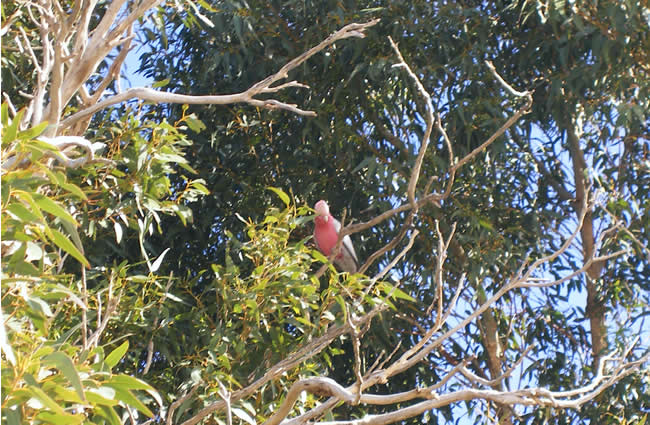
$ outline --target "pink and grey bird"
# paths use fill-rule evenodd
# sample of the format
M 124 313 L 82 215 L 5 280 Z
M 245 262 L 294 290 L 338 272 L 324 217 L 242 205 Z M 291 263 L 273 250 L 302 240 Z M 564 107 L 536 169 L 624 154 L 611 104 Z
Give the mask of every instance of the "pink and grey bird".
M 330 213 L 328 204 L 323 200 L 319 200 L 315 206 L 316 216 L 313 236 L 318 249 L 325 255 L 329 257 L 337 242 L 339 233 L 341 226 L 340 222 L 333 217 Z M 342 270 L 346 272 L 353 273 L 357 271 L 359 266 L 357 257 L 350 237 L 347 235 L 343 237 L 340 252 L 334 259 L 334 263 Z

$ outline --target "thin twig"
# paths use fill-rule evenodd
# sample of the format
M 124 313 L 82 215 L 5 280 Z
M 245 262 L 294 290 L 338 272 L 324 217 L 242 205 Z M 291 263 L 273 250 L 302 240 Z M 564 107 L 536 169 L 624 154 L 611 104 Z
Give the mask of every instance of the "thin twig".
M 220 380 L 217 378 L 219 385 L 220 389 L 217 394 L 222 398 L 226 406 L 226 425 L 232 425 L 232 413 L 231 398 L 231 394 Z
M 173 421 L 173 415 L 176 409 L 187 400 L 193 396 L 196 391 L 200 386 L 200 383 L 196 383 L 191 389 L 191 390 L 171 404 L 167 413 L 166 425 L 171 425 Z
M 622 225 L 622 221 L 605 207 L 603 209 L 610 217 L 616 225 L 620 225 L 621 230 L 627 234 L 637 245 L 645 254 L 647 260 L 650 264 L 650 249 L 637 238 L 627 227 Z
M 85 350 L 88 346 L 88 339 L 87 341 L 88 334 L 87 311 L 88 301 L 88 295 L 86 277 L 86 268 L 82 263 L 81 267 L 82 301 L 86 307 L 82 309 L 82 321 L 81 325 L 82 341 L 82 346 Z
M 446 242 L 439 228 L 439 221 L 435 219 L 435 228 L 438 238 L 438 249 L 436 263 L 435 274 L 436 296 L 426 311 L 426 315 L 430 315 L 437 298 L 438 302 L 438 311 L 436 323 L 439 323 L 442 319 L 443 278 L 442 278 L 444 263 L 447 257 L 447 253 L 449 245 L 450 244 L 456 229 L 456 223 L 453 223 L 449 237 Z
M 163 293 L 160 299 L 157 311 L 156 312 L 153 323 L 152 332 L 147 347 L 147 357 L 144 368 L 143 367 L 142 375 L 146 375 L 148 372 L 152 363 L 153 356 L 154 352 L 154 344 L 153 339 L 154 333 L 158 328 L 159 321 L 163 306 L 164 303 L 170 288 L 173 282 L 173 271 L 169 276 L 168 280 Z

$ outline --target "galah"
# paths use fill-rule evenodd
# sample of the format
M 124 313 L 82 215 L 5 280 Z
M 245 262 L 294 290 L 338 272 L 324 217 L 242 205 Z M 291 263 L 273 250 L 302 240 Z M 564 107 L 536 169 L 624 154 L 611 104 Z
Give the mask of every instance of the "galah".
M 330 213 L 328 204 L 323 200 L 319 200 L 315 206 L 316 216 L 313 236 L 318 249 L 326 256 L 329 256 L 336 245 L 341 225 Z M 334 263 L 343 271 L 351 273 L 355 273 L 359 267 L 358 260 L 350 237 L 347 235 L 343 237 L 340 252 L 334 259 Z

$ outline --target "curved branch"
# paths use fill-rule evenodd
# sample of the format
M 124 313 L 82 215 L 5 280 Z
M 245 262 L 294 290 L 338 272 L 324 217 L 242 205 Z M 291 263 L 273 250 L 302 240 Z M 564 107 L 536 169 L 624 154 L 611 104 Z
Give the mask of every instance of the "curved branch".
M 324 335 L 313 340 L 283 360 L 271 367 L 266 374 L 258 379 L 248 386 L 231 394 L 231 402 L 236 402 L 241 399 L 249 396 L 270 381 L 274 379 L 308 359 L 318 354 L 324 349 L 334 340 L 351 331 L 350 323 L 346 322 L 344 324 L 332 326 L 328 329 Z M 181 424 L 184 425 L 193 425 L 197 423 L 206 416 L 216 411 L 222 410 L 227 407 L 225 401 L 216 401 L 202 409 L 192 417 Z M 384 304 L 378 306 L 369 313 L 361 317 L 355 321 L 355 325 L 362 326 L 369 322 L 379 313 L 388 307 Z
M 408 185 L 407 194 L 410 203 L 413 209 L 417 212 L 418 207 L 415 200 L 415 191 L 420 175 L 422 163 L 427 149 L 434 124 L 433 106 L 431 98 L 419 79 L 405 61 L 396 43 L 389 36 L 389 40 L 400 61 L 399 63 L 392 66 L 404 68 L 415 84 L 421 96 L 424 98 L 426 106 L 425 116 L 426 126 L 424 134 L 422 138 L 420 150 L 416 159 L 411 178 Z
M 472 151 L 450 167 L 448 180 L 444 193 L 433 193 L 427 194 L 413 204 L 410 201 L 392 209 L 388 210 L 368 221 L 348 226 L 341 230 L 344 236 L 359 232 L 368 229 L 401 212 L 419 208 L 429 202 L 437 202 L 447 198 L 450 194 L 455 174 L 460 168 L 482 152 L 524 115 L 529 112 L 533 102 L 532 93 L 528 91 L 520 93 L 525 97 L 526 101 L 524 105 L 520 108 L 494 133 L 484 142 Z M 453 156 L 452 145 L 443 127 L 440 118 L 436 122 L 436 127 L 442 134 L 450 153 L 450 161 L 453 162 Z
M 45 157 L 55 159 L 61 163 L 64 167 L 74 169 L 95 161 L 101 162 L 112 163 L 113 162 L 102 158 L 96 158 L 94 155 L 95 148 L 92 143 L 83 137 L 75 136 L 64 136 L 52 137 L 40 136 L 36 138 L 53 146 L 56 150 L 47 151 L 43 152 Z M 2 163 L 2 171 L 9 171 L 16 167 L 29 163 L 31 157 L 31 153 L 25 157 L 20 155 L 10 154 Z M 84 152 L 79 158 L 71 158 L 63 152 L 72 148 L 81 148 Z
M 364 23 L 354 23 L 346 26 L 331 35 L 319 44 L 287 63 L 276 73 L 255 84 L 245 91 L 240 93 L 225 95 L 189 95 L 164 92 L 145 87 L 133 88 L 118 94 L 72 115 L 61 122 L 61 128 L 67 128 L 82 120 L 107 107 L 133 99 L 138 99 L 158 103 L 203 104 L 226 105 L 226 104 L 245 103 L 267 109 L 281 109 L 305 116 L 316 116 L 316 112 L 299 109 L 296 104 L 288 104 L 274 99 L 262 100 L 254 98 L 259 94 L 272 93 L 288 87 L 297 87 L 306 88 L 306 85 L 293 81 L 278 86 L 270 87 L 276 82 L 287 77 L 289 72 L 317 53 L 339 40 L 351 37 L 364 38 L 366 29 L 378 23 L 377 19 Z
M 424 401 L 386 413 L 377 415 L 368 415 L 360 419 L 340 421 L 318 422 L 323 425 L 370 425 L 389 424 L 417 416 L 429 410 L 442 407 L 461 401 L 481 399 L 502 404 L 548 406 L 563 408 L 576 408 L 593 399 L 610 386 L 624 377 L 638 370 L 640 366 L 650 359 L 650 353 L 633 362 L 624 362 L 628 349 L 608 376 L 603 373 L 605 367 L 600 367 L 597 374 L 591 382 L 575 390 L 554 392 L 543 388 L 531 388 L 514 391 L 507 391 L 472 389 L 461 390 L 438 396 L 434 391 L 441 385 L 437 384 L 426 388 L 417 388 L 408 392 L 384 395 L 362 394 L 359 399 L 361 403 L 375 405 L 396 404 L 416 398 L 426 398 Z M 307 378 L 293 384 L 280 408 L 264 425 L 277 425 L 290 411 L 302 391 L 308 391 L 315 394 L 332 396 L 334 400 L 329 400 L 325 404 L 331 405 L 341 401 L 352 404 L 358 397 L 351 391 L 352 387 L 345 388 L 330 378 Z M 459 371 L 465 373 L 465 366 L 473 359 L 467 358 L 456 366 L 442 379 L 446 382 Z M 304 424 L 308 413 L 300 417 L 285 421 L 284 425 Z M 613 352 L 603 362 L 612 361 Z

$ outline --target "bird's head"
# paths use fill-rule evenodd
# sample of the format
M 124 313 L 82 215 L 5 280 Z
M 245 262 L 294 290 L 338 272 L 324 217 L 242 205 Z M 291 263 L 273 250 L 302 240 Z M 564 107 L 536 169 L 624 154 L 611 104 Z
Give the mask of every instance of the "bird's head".
M 329 209 L 328 205 L 325 200 L 321 200 L 316 203 L 316 204 L 314 208 L 316 212 L 317 217 L 321 217 L 325 219 L 326 222 L 328 218 L 330 213 L 329 214 Z

